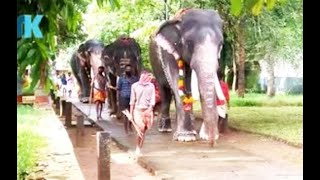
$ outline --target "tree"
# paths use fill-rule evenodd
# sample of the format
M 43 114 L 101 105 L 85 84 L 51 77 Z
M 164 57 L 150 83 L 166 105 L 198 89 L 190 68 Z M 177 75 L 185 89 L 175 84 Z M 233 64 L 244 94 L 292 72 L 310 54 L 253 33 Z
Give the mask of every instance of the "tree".
M 247 28 L 248 42 L 247 48 L 253 55 L 253 59 L 258 60 L 262 59 L 265 63 L 267 67 L 268 77 L 267 95 L 272 98 L 275 94 L 275 82 L 274 67 L 276 63 L 282 60 L 290 61 L 291 65 L 302 59 L 297 59 L 297 55 L 302 53 L 302 0 L 288 0 L 286 6 L 281 7 L 277 7 L 271 12 L 265 12 L 258 17 L 252 19 L 252 26 Z
M 48 89 L 52 83 L 48 76 L 49 65 L 48 64 L 49 60 L 54 59 L 57 50 L 56 45 L 75 38 L 73 35 L 78 32 L 82 21 L 82 13 L 90 1 L 91 0 L 54 0 L 50 1 L 44 0 L 33 1 L 29 0 L 17 0 L 17 16 L 24 14 L 43 14 L 44 16 L 40 25 L 40 28 L 43 34 L 43 39 L 29 38 L 31 39 L 17 39 L 17 59 L 19 67 L 19 75 L 20 77 L 28 65 L 32 65 L 31 74 L 32 81 L 31 84 L 31 89 L 35 88 L 37 84 L 39 89 Z M 113 7 L 118 9 L 119 5 L 118 0 L 96 0 L 99 6 L 103 7 L 106 1 Z
M 231 0 L 231 13 L 236 16 L 242 16 L 240 15 L 244 12 L 242 11 L 249 11 L 252 15 L 256 16 L 258 15 L 262 12 L 264 7 L 266 6 L 268 10 L 272 10 L 275 6 L 277 2 L 280 3 L 280 4 L 285 2 L 287 0 Z

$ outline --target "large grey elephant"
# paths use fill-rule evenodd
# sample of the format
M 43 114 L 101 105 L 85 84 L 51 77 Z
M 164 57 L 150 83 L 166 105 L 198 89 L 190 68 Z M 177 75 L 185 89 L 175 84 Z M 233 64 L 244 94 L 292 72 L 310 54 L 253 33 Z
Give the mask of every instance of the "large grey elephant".
M 218 13 L 212 10 L 192 9 L 185 9 L 181 11 L 172 19 L 163 23 L 156 33 L 151 38 L 150 47 L 150 60 L 154 74 L 160 86 L 161 98 L 162 105 L 161 110 L 161 116 L 158 130 L 161 132 L 171 132 L 171 120 L 169 114 L 170 104 L 173 96 L 175 100 L 176 115 L 177 123 L 177 128 L 173 136 L 173 140 L 184 141 L 192 141 L 196 140 L 196 132 L 194 126 L 194 118 L 192 110 L 184 109 L 184 103 L 181 96 L 187 96 L 191 95 L 191 73 L 194 71 L 198 80 L 198 88 L 200 95 L 203 123 L 202 131 L 200 131 L 200 138 L 208 140 L 213 147 L 219 135 L 217 124 L 218 122 L 218 115 L 215 102 L 217 94 L 220 99 L 225 99 L 217 76 L 217 68 L 220 66 L 218 61 L 223 44 L 223 38 L 222 21 Z M 183 73 L 183 79 L 185 86 L 183 93 L 179 92 L 179 86 L 178 82 L 180 73 Z M 177 61 L 182 59 L 183 66 L 179 73 Z
M 141 50 L 140 46 L 133 37 L 131 38 L 125 35 L 122 35 L 116 40 L 110 44 L 105 47 L 102 55 L 104 59 L 105 66 L 108 72 L 107 75 L 109 81 L 112 86 L 115 87 L 117 86 L 117 77 L 121 76 L 124 72 L 125 68 L 127 65 L 131 66 L 132 74 L 138 76 L 142 67 Z M 117 102 L 116 91 L 113 89 L 108 89 L 108 100 L 110 112 L 111 115 L 116 114 L 120 115 L 118 111 Z
M 92 76 L 91 70 L 93 71 L 93 75 L 97 74 L 99 65 L 100 66 L 104 66 L 104 65 L 102 57 L 102 52 L 104 48 L 104 44 L 101 41 L 93 39 L 87 41 L 79 46 L 78 50 L 73 54 L 70 63 L 72 71 L 77 81 L 80 88 L 80 93 L 79 97 L 81 102 L 86 103 L 90 102 L 89 101 L 90 93 L 90 85 L 91 79 L 94 78 L 90 76 Z

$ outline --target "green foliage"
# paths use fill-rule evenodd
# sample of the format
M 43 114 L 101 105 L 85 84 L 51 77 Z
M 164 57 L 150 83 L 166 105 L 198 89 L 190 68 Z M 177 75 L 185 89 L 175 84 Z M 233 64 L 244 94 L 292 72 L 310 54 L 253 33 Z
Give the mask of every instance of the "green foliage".
M 303 131 L 302 125 L 303 113 L 303 107 L 292 107 L 288 106 L 286 107 L 231 107 L 228 113 L 229 115 L 229 125 L 234 128 L 250 132 L 256 133 L 273 137 L 277 139 L 282 140 L 288 143 L 300 146 L 302 145 Z
M 36 163 L 39 157 L 39 149 L 47 144 L 46 143 L 45 139 L 36 132 L 36 127 L 40 119 L 44 114 L 31 108 L 30 106 L 20 106 L 20 104 L 17 108 L 17 165 L 17 179 L 22 180 L 31 172 L 36 165 Z
M 231 0 L 231 11 L 235 16 L 239 16 L 243 7 L 243 4 L 241 0 Z
M 252 92 L 260 92 L 260 87 L 258 83 L 258 82 L 260 75 L 261 72 L 259 63 L 256 61 L 247 61 L 245 64 L 245 70 L 246 78 L 245 83 L 246 81 L 246 87 L 247 91 Z
M 143 64 L 145 68 L 151 69 L 149 61 L 149 50 L 148 48 L 150 35 L 157 29 L 161 22 L 156 18 L 162 18 L 162 12 L 164 3 L 161 1 L 151 0 L 153 1 L 143 0 L 137 0 L 133 3 L 132 1 L 124 0 L 120 0 L 121 6 L 117 11 L 113 11 L 109 8 L 99 11 L 100 10 L 95 10 L 89 19 L 86 26 L 90 29 L 91 28 L 87 26 L 94 26 L 93 33 L 92 37 L 97 37 L 102 40 L 106 45 L 112 42 L 117 39 L 120 35 L 125 34 L 131 37 L 135 38 L 141 47 Z M 96 20 L 92 19 L 97 16 L 101 18 L 99 21 L 93 22 Z M 102 31 L 96 31 L 96 29 L 100 29 Z
M 34 14 L 39 13 L 45 15 L 40 25 L 40 28 L 43 34 L 43 39 L 37 39 L 33 38 L 27 39 L 17 39 L 17 50 L 18 52 L 17 57 L 19 68 L 20 76 L 22 71 L 23 73 L 28 65 L 32 66 L 31 76 L 32 78 L 31 88 L 35 87 L 41 78 L 40 85 L 42 86 L 51 85 L 50 81 L 48 77 L 49 68 L 48 61 L 55 58 L 57 44 L 62 44 L 70 42 L 72 43 L 77 37 L 84 38 L 83 33 L 81 33 L 80 28 L 82 20 L 82 13 L 90 0 L 62 0 L 54 2 L 43 0 L 38 1 L 20 0 L 17 3 L 17 17 L 21 14 Z M 113 6 L 119 6 L 118 0 L 97 0 L 100 6 L 104 4 L 101 2 L 108 1 Z M 44 70 L 40 68 L 44 66 Z M 48 90 L 50 87 L 46 87 Z
M 251 57 L 249 58 L 258 60 L 263 59 L 278 59 L 291 60 L 292 64 L 296 62 L 296 60 L 301 60 L 300 56 L 298 55 L 302 53 L 302 0 L 287 0 L 286 6 L 280 7 L 275 8 L 273 12 L 265 12 L 258 17 L 252 19 L 247 23 L 252 25 L 247 27 L 247 38 L 248 40 L 247 47 L 250 53 L 248 55 Z
M 231 13 L 236 16 L 240 16 L 241 12 L 248 11 L 253 15 L 256 16 L 260 15 L 260 14 L 265 6 L 266 6 L 268 10 L 272 10 L 275 6 L 277 2 L 278 3 L 280 4 L 285 2 L 287 0 L 231 0 Z

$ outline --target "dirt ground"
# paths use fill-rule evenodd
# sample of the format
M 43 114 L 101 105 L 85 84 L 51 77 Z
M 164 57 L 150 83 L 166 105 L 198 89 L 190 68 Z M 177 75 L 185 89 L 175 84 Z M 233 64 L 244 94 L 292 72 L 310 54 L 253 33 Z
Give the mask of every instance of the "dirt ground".
M 76 141 L 76 128 L 66 129 L 72 142 L 74 147 L 74 151 L 78 161 L 81 169 L 86 180 L 97 180 L 97 172 L 96 149 L 96 135 L 97 129 L 93 127 L 85 127 L 85 133 L 81 141 L 82 143 L 77 146 Z M 133 156 L 126 152 L 120 149 L 116 146 L 115 142 L 111 142 L 111 167 L 110 171 L 112 180 L 152 180 L 157 178 L 153 176 L 146 170 L 137 164 Z
M 238 148 L 263 157 L 271 162 L 279 165 L 279 167 L 291 167 L 301 172 L 303 168 L 303 149 L 291 146 L 264 136 L 236 131 L 230 131 L 219 138 L 221 139 L 220 143 L 225 143 L 230 145 L 234 145 Z M 74 127 L 67 130 L 74 147 L 74 151 L 85 179 L 88 180 L 93 180 L 97 179 L 96 143 L 96 136 L 97 128 L 86 126 L 84 135 L 82 140 L 78 141 L 82 143 L 77 146 L 76 141 L 76 128 Z M 111 180 L 126 180 L 130 179 L 143 180 L 156 179 L 156 177 L 152 176 L 148 171 L 137 164 L 134 156 L 118 148 L 115 142 L 111 142 Z M 65 118 L 61 118 L 62 122 Z
M 303 148 L 294 147 L 283 142 L 280 142 L 264 136 L 255 134 L 251 134 L 237 131 L 231 131 L 224 135 L 221 136 L 221 140 L 228 144 L 232 144 L 241 149 L 254 154 L 259 155 L 270 161 L 279 165 L 287 166 L 291 166 L 297 169 L 301 169 L 302 171 L 303 165 Z
M 283 143 L 259 135 L 243 133 L 243 132 L 230 131 L 227 135 L 222 136 L 223 141 L 233 144 L 242 149 L 254 154 L 263 154 L 264 157 L 275 163 L 286 166 L 290 164 L 298 169 L 302 169 L 303 161 L 303 157 L 302 159 L 303 152 L 302 148 L 291 147 Z M 157 179 L 146 170 L 137 164 L 133 156 L 117 147 L 115 142 L 112 142 L 111 151 L 111 180 L 126 180 L 128 179 L 145 180 Z M 75 153 L 84 176 L 88 180 L 95 180 L 97 175 L 96 150 L 96 135 L 97 129 L 93 127 L 86 127 L 83 141 L 84 143 L 78 146 L 82 147 L 76 147 L 76 128 L 72 128 L 67 130 L 73 144 Z

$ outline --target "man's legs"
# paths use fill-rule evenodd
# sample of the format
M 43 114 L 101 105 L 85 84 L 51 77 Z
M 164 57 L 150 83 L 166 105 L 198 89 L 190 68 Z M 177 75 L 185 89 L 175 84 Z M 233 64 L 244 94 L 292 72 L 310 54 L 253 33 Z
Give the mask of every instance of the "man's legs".
M 102 116 L 101 116 L 103 108 L 103 102 L 100 101 L 99 104 L 100 102 L 100 109 L 99 116 L 100 120 L 102 120 Z
M 154 112 L 143 111 L 141 115 L 142 121 L 144 123 L 144 127 L 142 128 L 140 128 L 141 134 L 142 132 L 142 137 L 138 137 L 137 144 L 136 152 L 137 154 L 141 154 L 141 149 L 143 145 L 145 137 L 146 132 L 148 128 L 148 125 L 150 125 L 153 123 L 150 123 L 152 117 L 151 116 L 153 115 L 149 114 Z M 151 128 L 150 126 L 149 128 Z
M 97 120 L 99 120 L 99 108 L 100 102 L 97 100 L 96 102 L 95 100 L 96 108 Z
M 140 129 L 141 133 L 142 133 L 142 137 L 138 136 L 137 138 L 136 147 L 136 153 L 135 151 L 136 155 L 141 155 L 141 149 L 143 145 L 144 139 L 145 139 L 146 127 L 144 129 Z
M 227 113 L 225 118 L 223 118 L 219 116 L 218 124 L 218 128 L 220 133 L 225 133 L 223 132 L 227 131 L 228 123 L 228 116 Z

